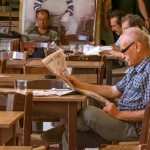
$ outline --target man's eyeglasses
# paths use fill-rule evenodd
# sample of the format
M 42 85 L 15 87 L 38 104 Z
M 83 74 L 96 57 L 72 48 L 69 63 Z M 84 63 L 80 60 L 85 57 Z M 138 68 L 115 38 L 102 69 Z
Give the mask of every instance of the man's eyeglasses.
M 123 53 L 124 53 L 136 42 L 134 42 L 132 43 L 125 48 L 120 51 Z

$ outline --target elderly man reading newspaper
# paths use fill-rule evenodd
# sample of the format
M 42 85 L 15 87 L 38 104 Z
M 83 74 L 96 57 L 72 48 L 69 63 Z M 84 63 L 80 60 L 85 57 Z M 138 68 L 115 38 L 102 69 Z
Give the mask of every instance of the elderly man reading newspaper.
M 106 102 L 103 109 L 97 108 L 93 106 L 88 106 L 80 110 L 78 115 L 77 126 L 77 145 L 79 149 L 99 147 L 102 144 L 108 143 L 112 141 L 121 141 L 138 140 L 140 135 L 142 120 L 144 116 L 144 110 L 150 99 L 150 45 L 149 36 L 145 32 L 135 27 L 131 27 L 133 28 L 126 29 L 122 35 L 120 43 L 120 46 L 122 50 L 122 54 L 124 59 L 128 64 L 130 68 L 128 72 L 123 79 L 114 86 L 98 85 L 93 85 L 82 82 L 72 76 L 67 77 L 71 83 L 75 87 L 85 89 L 94 92 L 103 96 L 107 98 L 120 98 L 116 104 L 110 102 Z M 64 131 L 63 138 L 63 149 L 67 150 L 67 135 Z M 58 135 L 58 136 L 63 133 L 62 127 L 58 127 L 51 130 Z M 47 138 L 46 141 L 48 141 L 48 137 L 49 136 L 45 134 Z M 50 132 L 46 131 L 47 134 Z M 55 131 L 59 131 L 56 133 Z

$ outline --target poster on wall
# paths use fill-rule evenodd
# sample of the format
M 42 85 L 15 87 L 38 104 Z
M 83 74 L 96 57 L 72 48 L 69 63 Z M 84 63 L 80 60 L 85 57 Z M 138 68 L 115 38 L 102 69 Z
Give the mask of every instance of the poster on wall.
M 35 26 L 36 26 L 36 9 L 40 9 L 39 8 L 48 10 L 50 14 L 49 22 L 49 26 L 56 29 L 59 33 L 72 34 L 86 34 L 91 36 L 92 38 L 93 36 L 94 23 L 95 15 L 95 1 L 93 0 L 23 0 L 23 9 L 22 11 L 26 13 L 22 13 L 23 22 L 22 23 L 22 33 L 26 33 L 27 31 Z M 63 16 L 68 9 L 71 13 L 69 16 L 67 20 L 62 20 Z

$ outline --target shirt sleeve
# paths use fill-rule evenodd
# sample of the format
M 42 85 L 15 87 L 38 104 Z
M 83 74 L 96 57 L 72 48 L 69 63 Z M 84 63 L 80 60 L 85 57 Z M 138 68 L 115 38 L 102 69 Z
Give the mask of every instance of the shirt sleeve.
M 116 46 L 120 47 L 120 43 L 121 35 L 116 42 Z
M 126 86 L 127 80 L 127 76 L 124 77 L 124 78 L 115 85 L 118 91 L 122 93 L 124 92 Z
M 34 4 L 34 8 L 36 12 L 37 11 L 41 9 L 42 0 L 35 0 Z
M 73 0 L 66 0 L 67 6 L 67 8 L 66 12 L 70 12 L 71 17 L 73 15 L 74 7 Z

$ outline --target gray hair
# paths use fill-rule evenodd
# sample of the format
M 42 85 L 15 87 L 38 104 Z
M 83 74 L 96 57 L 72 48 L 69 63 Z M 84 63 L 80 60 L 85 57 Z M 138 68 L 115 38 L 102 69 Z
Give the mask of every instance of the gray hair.
M 150 36 L 143 31 L 137 27 L 130 27 L 132 28 L 125 29 L 123 33 L 123 36 L 125 36 L 125 39 L 123 40 L 132 42 L 136 41 L 140 41 L 143 45 L 144 47 L 149 48 L 150 48 Z

